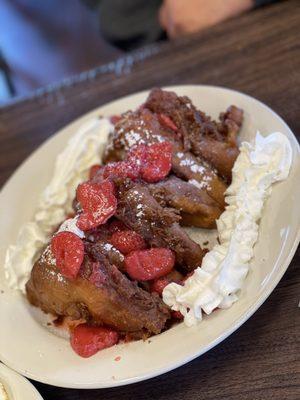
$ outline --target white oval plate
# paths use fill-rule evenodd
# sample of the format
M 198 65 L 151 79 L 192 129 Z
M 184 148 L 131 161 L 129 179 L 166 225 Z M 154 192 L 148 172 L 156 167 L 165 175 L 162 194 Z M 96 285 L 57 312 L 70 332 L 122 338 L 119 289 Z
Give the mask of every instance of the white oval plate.
M 206 352 L 226 338 L 251 316 L 266 299 L 275 287 L 286 270 L 296 250 L 300 237 L 300 215 L 299 211 L 300 195 L 300 168 L 299 145 L 291 131 L 281 118 L 270 109 L 258 101 L 248 96 L 228 89 L 205 86 L 180 86 L 170 88 L 179 94 L 189 96 L 198 107 L 215 118 L 231 104 L 235 104 L 245 110 L 245 121 L 240 137 L 244 139 L 252 139 L 257 129 L 264 135 L 278 130 L 289 138 L 293 149 L 293 165 L 288 179 L 274 186 L 271 198 L 266 204 L 261 223 L 259 240 L 255 248 L 255 256 L 239 300 L 229 310 L 220 310 L 205 318 L 201 324 L 188 329 L 183 323 L 145 342 L 139 341 L 120 345 L 107 349 L 88 359 L 78 357 L 65 339 L 56 336 L 40 325 L 36 320 L 25 298 L 5 287 L 3 268 L 5 252 L 8 245 L 15 242 L 20 226 L 32 218 L 36 205 L 37 197 L 50 179 L 56 155 L 63 149 L 67 141 L 83 122 L 94 116 L 117 114 L 136 107 L 145 101 L 147 92 L 138 93 L 121 99 L 95 110 L 71 124 L 52 137 L 28 158 L 5 185 L 0 195 L 0 207 L 1 211 L 0 288 L 5 292 L 0 294 L 0 357 L 3 362 L 20 373 L 32 379 L 53 385 L 71 388 L 101 388 L 128 384 L 156 376 L 178 367 Z M 120 361 L 115 361 L 115 357 L 120 357 Z
M 0 363 L 0 381 L 4 386 L 10 399 L 17 400 L 43 400 L 41 396 L 32 384 L 26 379 L 20 375 L 10 369 L 4 365 Z

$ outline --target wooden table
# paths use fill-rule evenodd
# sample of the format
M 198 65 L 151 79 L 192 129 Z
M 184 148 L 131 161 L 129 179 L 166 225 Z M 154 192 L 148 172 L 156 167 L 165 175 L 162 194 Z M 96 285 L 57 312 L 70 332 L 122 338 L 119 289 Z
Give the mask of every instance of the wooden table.
M 124 95 L 155 86 L 187 83 L 220 85 L 243 91 L 265 102 L 284 118 L 294 132 L 300 137 L 299 98 L 300 76 L 300 8 L 297 0 L 291 0 L 249 13 L 238 19 L 227 22 L 203 33 L 173 42 L 149 47 L 66 81 L 59 85 L 40 90 L 29 97 L 18 100 L 0 109 L 0 184 L 4 183 L 14 170 L 36 147 L 57 130 L 75 118 L 100 105 Z M 298 305 L 300 298 L 300 277 L 299 273 L 300 255 L 299 249 L 285 276 L 264 305 L 235 333 L 215 348 L 189 364 L 155 379 L 124 387 L 101 390 L 68 390 L 35 383 L 45 400 L 126 399 L 186 399 L 275 400 L 300 399 L 300 312 Z

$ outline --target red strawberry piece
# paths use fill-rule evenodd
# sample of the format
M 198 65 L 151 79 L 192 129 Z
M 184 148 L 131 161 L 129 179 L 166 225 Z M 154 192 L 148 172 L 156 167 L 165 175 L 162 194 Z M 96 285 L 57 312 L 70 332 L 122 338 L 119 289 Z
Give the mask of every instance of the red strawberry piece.
M 163 277 L 153 281 L 150 286 L 150 291 L 152 292 L 156 292 L 161 295 L 165 287 L 170 283 L 174 282 L 179 284 L 183 284 L 182 282 L 183 276 L 180 272 L 175 269 L 173 269 L 170 273 Z
M 175 262 L 175 257 L 172 251 L 168 249 L 164 248 L 154 248 L 146 250 L 137 250 L 132 252 L 125 257 L 125 268 L 128 274 L 132 279 L 140 281 L 146 281 L 155 279 L 163 276 L 169 273 L 173 269 Z
M 155 292 L 162 296 L 162 293 L 164 289 L 170 282 L 169 278 L 163 277 L 156 280 L 154 280 L 151 284 L 150 288 L 151 292 Z
M 110 122 L 114 125 L 118 123 L 121 119 L 122 117 L 119 115 L 112 115 L 110 118 Z
M 84 255 L 84 245 L 82 240 L 78 236 L 71 232 L 66 231 L 60 232 L 53 237 L 51 243 L 51 250 L 54 255 L 56 262 L 56 266 L 60 271 L 62 275 L 70 279 L 75 279 L 78 274 L 81 265 L 83 261 Z
M 149 145 L 147 155 L 146 163 L 142 167 L 142 178 L 147 182 L 152 183 L 160 181 L 164 179 L 169 173 L 171 169 L 172 151 L 172 144 L 168 142 L 164 142 L 160 143 L 156 143 Z
M 111 234 L 114 234 L 116 232 L 120 232 L 128 229 L 124 223 L 122 221 L 118 220 L 114 220 L 110 222 L 108 226 L 108 229 Z
M 141 170 L 141 167 L 145 165 L 147 159 L 148 151 L 148 146 L 143 144 L 142 144 L 132 147 L 130 150 L 127 157 L 128 161 L 133 164 L 138 166 Z
M 157 182 L 165 178 L 169 173 L 171 169 L 172 151 L 172 144 L 168 142 L 163 142 L 161 143 L 154 143 L 147 146 L 145 145 L 139 145 L 134 147 L 129 153 L 128 158 L 131 162 L 137 164 L 140 168 L 141 175 L 142 179 L 149 183 Z
M 126 255 L 135 250 L 141 250 L 146 248 L 146 244 L 143 238 L 139 234 L 134 231 L 130 230 L 124 230 L 126 231 L 116 232 L 111 236 L 110 243 L 122 253 Z
M 103 177 L 104 179 L 108 178 L 112 178 L 116 177 L 121 178 L 129 178 L 133 180 L 135 180 L 139 177 L 140 173 L 140 170 L 137 164 L 133 163 L 129 161 L 122 161 L 118 162 L 115 162 L 107 164 L 104 169 L 103 173 Z
M 100 183 L 90 181 L 80 184 L 77 189 L 77 198 L 81 205 L 83 212 L 79 216 L 77 223 L 77 226 L 84 231 L 92 229 L 105 223 L 109 218 L 115 214 L 117 206 L 117 200 L 114 194 L 114 184 L 107 180 Z
M 172 318 L 176 319 L 181 320 L 184 318 L 180 311 L 172 311 L 171 314 Z
M 71 334 L 70 342 L 73 349 L 78 355 L 82 357 L 87 358 L 95 354 L 99 351 L 112 346 L 116 344 L 119 340 L 118 333 L 111 329 L 103 327 L 93 327 L 86 324 L 80 324 L 74 328 Z
M 93 165 L 90 169 L 89 175 L 89 179 L 93 179 L 97 173 L 101 168 L 101 166 L 97 164 Z
M 177 127 L 170 117 L 164 114 L 158 114 L 158 117 L 160 124 L 174 131 L 175 132 L 179 131 Z

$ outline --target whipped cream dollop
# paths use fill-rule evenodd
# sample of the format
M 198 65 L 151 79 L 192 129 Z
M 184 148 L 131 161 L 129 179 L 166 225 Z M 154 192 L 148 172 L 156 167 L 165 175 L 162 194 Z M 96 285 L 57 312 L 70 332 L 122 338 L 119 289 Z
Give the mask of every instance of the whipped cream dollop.
M 0 400 L 9 400 L 8 394 L 3 383 L 1 381 L 0 383 Z
M 78 184 L 87 179 L 89 170 L 92 165 L 100 163 L 103 150 L 109 134 L 113 129 L 113 126 L 107 118 L 94 118 L 83 124 L 69 141 L 63 152 L 59 154 L 56 160 L 53 176 L 50 182 L 40 197 L 37 210 L 33 220 L 22 227 L 20 231 L 15 245 L 11 245 L 7 250 L 4 268 L 7 281 L 9 286 L 14 289 L 19 289 L 25 293 L 25 285 L 29 278 L 32 267 L 38 256 L 40 251 L 46 244 L 55 230 L 68 213 L 72 212 L 72 204 Z M 65 221 L 60 227 L 60 231 L 67 230 L 76 234 L 80 237 L 83 237 L 83 232 L 79 230 L 76 224 L 76 218 Z
M 215 245 L 212 250 L 205 255 L 201 266 L 196 269 L 191 277 L 186 280 L 183 286 L 173 283 L 166 286 L 163 292 L 163 301 L 174 310 L 179 311 L 184 315 L 184 321 L 187 326 L 191 326 L 202 320 L 202 312 L 209 314 L 216 308 L 229 308 L 238 298 L 238 293 L 241 288 L 249 270 L 249 263 L 253 257 L 254 247 L 258 237 L 259 223 L 262 214 L 264 203 L 270 194 L 272 184 L 287 178 L 292 162 L 292 150 L 289 140 L 282 134 L 277 132 L 264 137 L 257 133 L 254 145 L 246 142 L 242 143 L 239 156 L 234 164 L 232 182 L 226 192 L 226 201 L 228 205 L 217 222 L 217 226 L 219 238 L 219 244 Z

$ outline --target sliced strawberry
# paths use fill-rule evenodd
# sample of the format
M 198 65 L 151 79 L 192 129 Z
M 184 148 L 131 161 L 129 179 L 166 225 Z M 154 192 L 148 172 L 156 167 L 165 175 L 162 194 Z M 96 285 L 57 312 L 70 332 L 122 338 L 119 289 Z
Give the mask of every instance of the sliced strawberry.
M 78 236 L 71 232 L 63 231 L 65 232 L 60 232 L 53 237 L 51 243 L 51 250 L 54 255 L 56 262 L 56 266 L 60 271 L 62 275 L 70 279 L 75 279 L 78 274 L 81 265 L 83 261 L 84 255 L 84 245 L 82 240 Z
M 129 254 L 125 257 L 125 267 L 127 272 L 131 278 L 140 281 L 146 281 L 155 279 L 163 276 L 169 273 L 173 269 L 175 262 L 175 257 L 172 251 L 168 249 L 164 248 L 153 248 L 146 250 L 140 250 L 134 251 Z
M 148 146 L 143 144 L 139 144 L 141 145 L 137 145 L 131 148 L 127 156 L 127 160 L 131 163 L 138 166 L 140 168 L 145 165 L 147 159 L 148 151 Z
M 117 200 L 114 194 L 114 184 L 107 180 L 100 183 L 88 181 L 79 185 L 77 189 L 77 198 L 81 205 L 83 212 L 79 216 L 77 223 L 77 226 L 84 231 L 92 229 L 106 222 L 109 218 L 115 214 L 117 207 Z
M 149 146 L 148 149 L 146 163 L 142 168 L 142 178 L 147 182 L 152 183 L 160 181 L 164 179 L 169 173 L 171 169 L 172 153 L 172 147 L 171 143 L 167 142 L 161 143 L 155 143 Z
M 183 275 L 175 269 L 173 269 L 170 273 L 165 276 L 161 278 L 159 278 L 151 282 L 150 289 L 151 292 L 155 292 L 161 295 L 165 287 L 170 283 L 175 282 L 179 284 L 181 284 L 182 278 L 183 280 Z
M 170 282 L 170 281 L 167 277 L 163 277 L 156 280 L 155 280 L 151 283 L 150 290 L 151 292 L 155 292 L 162 296 L 162 293 L 164 289 Z
M 89 179 L 93 179 L 97 173 L 101 168 L 101 165 L 97 164 L 96 164 L 92 166 L 91 166 L 89 174 Z
M 110 243 L 115 247 L 122 253 L 126 255 L 135 250 L 141 250 L 146 248 L 146 244 L 143 238 L 139 234 L 134 231 L 130 230 L 124 230 L 126 231 L 116 232 L 111 236 Z
M 129 161 L 121 161 L 119 162 L 113 162 L 108 164 L 104 167 L 103 176 L 104 179 L 108 178 L 112 178 L 116 177 L 121 178 L 129 178 L 133 180 L 135 180 L 139 177 L 140 173 L 140 169 L 137 164 L 133 163 Z
M 73 349 L 79 356 L 86 358 L 91 356 L 95 354 L 99 351 L 106 348 L 110 347 L 118 343 L 119 338 L 117 332 L 111 329 L 103 327 L 92 327 L 85 324 L 81 324 L 74 328 L 71 334 L 70 342 Z
M 158 114 L 158 117 L 160 124 L 174 131 L 175 132 L 179 131 L 177 127 L 170 117 L 164 114 Z
M 139 145 L 134 147 L 129 153 L 128 158 L 131 162 L 136 164 L 140 167 L 140 171 L 142 179 L 149 183 L 157 182 L 165 178 L 169 173 L 171 169 L 172 153 L 172 144 L 168 142 L 163 142 L 161 143 L 154 143 L 147 146 L 145 145 Z

